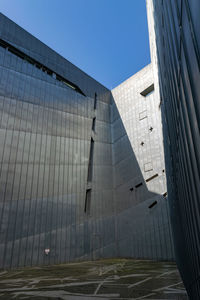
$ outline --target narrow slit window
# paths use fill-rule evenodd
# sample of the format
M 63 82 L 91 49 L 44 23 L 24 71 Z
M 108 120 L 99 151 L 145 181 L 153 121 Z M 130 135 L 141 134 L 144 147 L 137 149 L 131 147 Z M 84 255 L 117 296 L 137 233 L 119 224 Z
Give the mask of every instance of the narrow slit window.
M 157 176 L 158 178 L 158 174 L 156 174 L 150 177 L 151 178 L 146 179 L 146 182 L 148 182 L 156 178 Z
M 8 51 L 15 55 L 16 56 L 24 60 L 33 65 L 47 74 L 51 76 L 53 75 L 53 71 L 47 67 L 43 65 L 39 62 L 33 58 L 29 56 L 20 50 L 3 40 L 1 38 L 0 41 L 0 46 L 4 48 L 8 48 Z M 62 82 L 72 89 L 81 94 L 84 96 L 86 96 L 85 95 L 80 88 L 66 79 L 59 75 L 57 73 L 55 77 L 54 75 L 54 79 L 56 77 L 57 80 Z
M 91 138 L 90 147 L 89 161 L 88 170 L 88 176 L 87 181 L 90 182 L 92 181 L 93 171 L 93 163 L 94 147 L 94 142 L 93 138 Z
M 96 118 L 97 117 L 93 118 L 92 125 L 92 131 L 95 131 L 96 123 Z
M 91 205 L 91 189 L 87 189 L 86 192 L 85 201 L 85 205 L 84 212 L 88 214 L 89 215 L 90 215 Z
M 96 110 L 97 106 L 97 94 L 95 92 L 94 103 L 94 110 Z
M 151 84 L 150 86 L 143 90 L 140 94 L 145 97 L 149 95 L 150 93 L 154 91 L 154 84 Z
M 144 184 L 142 182 L 136 185 L 135 184 L 135 188 L 138 188 Z
M 149 209 L 153 208 L 157 203 L 157 201 L 154 201 L 150 206 L 149 204 Z

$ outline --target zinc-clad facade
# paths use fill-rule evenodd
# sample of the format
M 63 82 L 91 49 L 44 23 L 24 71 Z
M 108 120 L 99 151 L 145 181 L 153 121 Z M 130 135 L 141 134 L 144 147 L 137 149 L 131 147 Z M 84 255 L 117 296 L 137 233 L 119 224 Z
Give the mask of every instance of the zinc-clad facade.
M 176 259 L 182 277 L 190 298 L 195 300 L 200 298 L 200 205 L 200 157 L 199 153 L 200 145 L 200 136 L 199 132 L 200 118 L 200 20 L 199 16 L 200 10 L 200 2 L 197 0 L 173 0 L 165 1 L 147 0 L 147 8 L 149 16 L 149 28 L 151 39 L 151 46 L 152 58 L 155 68 L 158 68 L 158 74 L 160 85 L 164 143 L 167 174 L 167 182 L 175 247 Z M 154 28 L 156 38 L 154 40 Z
M 162 150 L 162 138 L 160 134 L 161 123 L 158 110 L 148 109 L 149 116 L 153 113 L 152 120 L 160 122 L 153 133 L 157 151 L 161 154 L 151 159 L 157 160 L 155 167 L 147 163 L 148 175 L 143 170 L 141 153 L 136 150 L 140 139 L 137 132 L 123 125 L 123 112 L 115 105 L 128 95 L 132 86 L 138 86 L 138 91 L 131 92 L 129 101 L 125 105 L 134 107 L 136 99 L 145 101 L 145 96 L 140 95 L 154 80 L 151 65 L 130 80 L 126 91 L 119 97 L 116 89 L 112 93 L 107 89 L 4 16 L 0 14 L 0 160 L 0 268 L 6 268 L 32 265 L 51 264 L 79 260 L 97 259 L 101 257 L 134 257 L 172 260 L 173 256 L 173 249 L 168 211 Z M 150 95 L 150 103 L 157 106 L 158 99 Z M 132 116 L 131 120 L 145 127 L 144 123 Z M 120 146 L 122 136 L 127 140 Z M 129 129 L 133 134 L 128 142 Z M 157 173 L 156 178 L 145 181 Z M 153 154 L 153 150 L 150 146 L 148 152 Z M 148 131 L 148 126 L 144 130 Z M 140 231 L 135 230 L 140 227 Z

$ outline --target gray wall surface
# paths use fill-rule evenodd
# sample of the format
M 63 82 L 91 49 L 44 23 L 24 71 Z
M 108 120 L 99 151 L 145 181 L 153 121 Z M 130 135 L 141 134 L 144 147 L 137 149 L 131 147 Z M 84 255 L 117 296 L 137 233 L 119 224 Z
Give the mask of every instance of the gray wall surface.
M 200 136 L 199 132 L 200 118 L 200 20 L 199 16 L 200 12 L 200 0 L 169 0 L 165 1 L 147 0 L 147 6 L 150 36 L 152 59 L 155 69 L 158 69 L 158 74 L 160 85 L 162 118 L 163 120 L 163 131 L 167 177 L 167 183 L 175 248 L 176 260 L 190 299 L 200 299 L 200 157 L 199 153 L 200 145 Z
M 161 124 L 157 103 L 158 99 L 152 95 L 145 97 L 138 94 L 153 82 L 151 65 L 111 92 L 4 16 L 0 14 L 0 174 L 0 267 L 5 268 L 43 264 L 52 264 L 70 261 L 122 256 L 169 260 L 173 259 L 173 251 L 168 214 L 167 198 L 161 195 L 166 192 L 162 145 Z M 134 113 L 128 118 L 120 106 L 120 102 L 127 98 L 126 108 Z M 137 121 L 142 108 L 147 110 L 149 123 L 145 120 Z M 144 181 L 154 175 L 154 171 L 160 175 L 147 183 Z M 140 152 L 138 144 L 143 137 L 145 144 Z M 152 132 L 148 132 L 150 124 L 154 128 Z M 144 163 L 148 169 L 154 169 L 144 172 Z M 50 249 L 49 255 L 45 255 L 45 249 Z M 143 182 L 142 186 L 134 187 Z M 155 206 L 149 208 L 153 202 Z M 130 128 L 138 124 L 135 128 Z
M 173 250 L 170 224 L 168 214 L 168 202 L 166 196 L 166 185 L 164 159 L 160 108 L 159 107 L 159 99 L 154 89 L 145 96 L 140 94 L 154 83 L 153 66 L 149 65 L 121 84 L 112 91 L 113 98 L 112 109 L 112 142 L 114 177 L 114 201 L 116 206 L 117 222 L 117 239 L 120 256 L 124 255 L 125 248 L 129 257 L 161 259 L 173 260 Z M 155 202 L 155 205 L 151 208 L 148 207 Z

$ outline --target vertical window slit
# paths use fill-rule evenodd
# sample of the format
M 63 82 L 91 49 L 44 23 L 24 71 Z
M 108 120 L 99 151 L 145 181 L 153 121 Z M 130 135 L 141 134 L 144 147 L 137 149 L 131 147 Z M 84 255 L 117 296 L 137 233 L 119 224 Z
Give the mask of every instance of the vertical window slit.
M 94 103 L 94 111 L 96 109 L 97 105 L 97 94 L 95 92 Z
M 92 131 L 95 131 L 96 121 L 96 117 L 94 117 L 92 123 Z
M 85 205 L 84 212 L 88 214 L 89 215 L 90 214 L 91 202 L 91 189 L 87 189 L 86 192 L 85 201 Z
M 87 181 L 90 182 L 92 181 L 93 169 L 93 162 L 94 146 L 94 142 L 93 138 L 91 138 L 90 149 L 89 159 L 88 172 L 88 176 Z

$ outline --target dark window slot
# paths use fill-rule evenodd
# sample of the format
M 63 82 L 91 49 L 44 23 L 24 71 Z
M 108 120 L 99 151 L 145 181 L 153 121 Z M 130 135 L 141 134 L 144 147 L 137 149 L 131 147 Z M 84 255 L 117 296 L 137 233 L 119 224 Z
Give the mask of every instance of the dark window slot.
M 88 172 L 88 176 L 87 181 L 90 182 L 92 181 L 93 171 L 93 162 L 94 146 L 94 141 L 91 137 L 90 150 L 89 159 Z
M 86 191 L 85 202 L 84 212 L 88 214 L 89 215 L 90 214 L 91 202 L 91 189 L 87 189 Z
M 140 93 L 141 95 L 145 97 L 149 94 L 154 90 L 154 84 L 151 84 L 151 85 Z
M 96 123 L 96 118 L 97 117 L 93 118 L 92 125 L 92 130 L 95 131 Z
M 150 205 L 149 206 L 150 209 L 156 205 L 157 203 L 157 201 L 155 201 Z
M 156 174 L 150 177 L 151 178 L 146 179 L 146 182 L 148 182 L 152 180 L 157 177 L 158 177 L 158 174 Z
M 143 140 L 140 144 L 142 147 L 144 144 Z
M 94 103 L 94 111 L 96 109 L 97 105 L 97 94 L 95 92 Z
M 163 197 L 167 197 L 167 193 L 166 191 L 163 195 Z
M 131 193 L 134 189 L 132 186 L 130 189 Z
M 143 183 L 138 183 L 140 184 L 135 185 L 135 188 L 137 188 L 143 185 Z
M 22 59 L 24 59 L 24 56 L 19 52 L 13 49 L 9 48 L 8 47 L 8 51 Z
M 4 48 L 8 47 L 7 46 L 3 41 L 4 40 L 0 40 L 0 46 Z
M 8 48 L 8 52 L 9 51 L 13 54 L 25 60 L 29 63 L 33 65 L 39 69 L 42 69 L 42 71 L 47 73 L 48 75 L 52 76 L 54 72 L 56 75 L 56 79 L 62 82 L 68 86 L 69 87 L 73 89 L 77 92 L 85 96 L 85 95 L 78 86 L 77 86 L 71 82 L 61 76 L 57 74 L 47 67 L 43 65 L 34 59 L 24 53 L 15 47 L 5 41 L 1 39 L 0 40 L 0 46 L 4 48 Z

